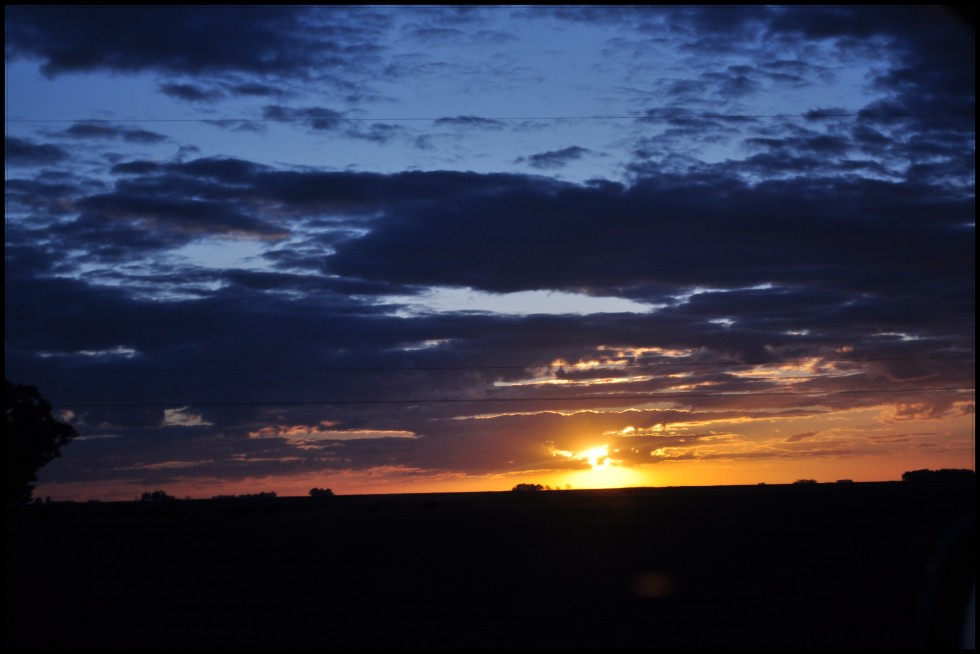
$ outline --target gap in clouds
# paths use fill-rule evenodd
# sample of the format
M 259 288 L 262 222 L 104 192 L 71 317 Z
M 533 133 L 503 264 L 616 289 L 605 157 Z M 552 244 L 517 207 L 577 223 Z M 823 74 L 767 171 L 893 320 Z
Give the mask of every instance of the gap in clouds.
M 587 315 L 605 313 L 648 313 L 662 306 L 643 303 L 623 298 L 590 296 L 586 294 L 544 290 L 507 293 L 491 293 L 468 288 L 431 287 L 415 296 L 391 296 L 379 298 L 380 301 L 400 305 L 394 315 L 402 317 L 423 316 L 427 314 L 449 312 L 471 312 L 521 316 L 541 314 L 554 315 Z

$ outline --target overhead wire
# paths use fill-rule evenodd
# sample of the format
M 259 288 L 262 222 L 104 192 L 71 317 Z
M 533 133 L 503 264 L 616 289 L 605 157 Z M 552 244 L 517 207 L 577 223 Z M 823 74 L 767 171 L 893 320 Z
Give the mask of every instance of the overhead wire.
M 9 374 L 127 373 L 136 374 L 179 373 L 278 373 L 301 372 L 366 372 L 518 370 L 539 370 L 543 369 L 562 370 L 622 369 L 665 366 L 753 366 L 821 363 L 857 363 L 923 361 L 960 361 L 974 358 L 973 354 L 928 357 L 920 356 L 898 357 L 841 358 L 830 359 L 813 357 L 773 360 L 722 361 L 650 361 L 608 362 L 586 361 L 555 364 L 522 364 L 439 366 L 332 366 L 295 368 L 269 367 L 213 368 L 136 368 L 114 367 L 84 368 L 17 368 L 5 370 Z M 590 367 L 582 369 L 576 367 L 583 364 Z
M 468 119 L 488 121 L 560 121 L 625 120 L 660 121 L 675 119 L 705 118 L 718 119 L 804 118 L 810 120 L 820 120 L 830 118 L 975 118 L 975 114 L 954 112 L 946 113 L 917 113 L 913 112 L 881 113 L 864 112 L 743 114 L 687 113 L 682 109 L 670 109 L 663 115 L 600 115 L 578 116 L 487 116 L 467 115 L 432 117 L 380 117 L 316 115 L 287 117 L 189 118 L 141 118 L 133 119 L 71 118 L 31 119 L 5 118 L 5 124 L 60 123 L 102 124 L 107 123 L 216 123 L 225 122 L 234 123 L 251 122 L 284 123 L 318 121 L 399 122 L 423 121 L 432 122 L 447 122 L 464 121 Z
M 689 391 L 610 395 L 546 396 L 455 398 L 330 399 L 324 400 L 202 401 L 104 402 L 83 402 L 61 401 L 60 406 L 71 408 L 145 408 L 178 406 L 187 407 L 311 406 L 401 404 L 411 405 L 432 404 L 458 404 L 556 402 L 650 402 L 665 398 L 700 398 L 778 396 L 828 396 L 881 393 L 976 392 L 972 387 L 920 387 L 916 388 L 852 389 L 796 391 L 693 392 Z

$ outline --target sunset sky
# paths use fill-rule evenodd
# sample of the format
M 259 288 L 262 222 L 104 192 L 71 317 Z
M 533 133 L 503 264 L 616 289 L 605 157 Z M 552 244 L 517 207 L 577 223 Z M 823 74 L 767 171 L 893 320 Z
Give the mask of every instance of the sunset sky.
M 975 467 L 975 60 L 973 23 L 942 7 L 289 6 L 5 7 L 5 377 L 35 387 L 81 435 L 40 473 L 36 495 L 60 499 L 130 499 L 157 488 L 182 498 L 263 492 L 304 496 L 311 487 L 331 487 L 337 494 L 501 490 L 529 481 L 562 488 L 898 480 L 907 469 Z

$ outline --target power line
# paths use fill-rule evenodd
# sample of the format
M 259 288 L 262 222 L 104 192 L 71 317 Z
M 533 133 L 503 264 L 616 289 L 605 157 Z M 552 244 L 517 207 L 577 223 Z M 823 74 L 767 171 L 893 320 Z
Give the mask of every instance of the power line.
M 465 122 L 466 118 L 481 121 L 552 121 L 627 120 L 655 121 L 679 119 L 702 118 L 725 119 L 802 118 L 813 120 L 854 117 L 863 118 L 976 118 L 974 113 L 882 113 L 842 112 L 835 113 L 728 114 L 696 113 L 678 113 L 661 115 L 530 116 L 498 116 L 378 117 L 312 116 L 265 118 L 246 117 L 238 118 L 173 118 L 109 119 L 87 118 L 45 119 L 5 119 L 5 124 L 58 123 L 79 123 L 100 124 L 123 123 L 231 123 L 253 122 L 284 123 L 317 121 L 400 122 L 426 121 Z
M 93 369 L 77 368 L 35 368 L 6 370 L 6 374 L 59 374 L 82 373 L 96 374 L 123 373 L 141 374 L 158 373 L 278 373 L 301 372 L 384 372 L 423 371 L 514 370 L 543 369 L 583 371 L 617 368 L 623 369 L 668 366 L 718 366 L 779 365 L 812 363 L 814 358 L 799 358 L 797 359 L 732 361 L 642 361 L 597 363 L 594 368 L 576 368 L 577 363 L 553 364 L 498 365 L 434 366 L 362 366 L 287 368 L 122 368 L 114 367 Z M 933 357 L 888 357 L 820 359 L 815 363 L 848 363 L 926 361 L 957 361 L 975 358 L 971 355 Z
M 429 404 L 459 404 L 551 402 L 589 402 L 656 401 L 662 398 L 705 398 L 728 397 L 789 396 L 805 397 L 884 393 L 965 392 L 975 392 L 975 388 L 961 387 L 925 387 L 921 388 L 887 389 L 855 389 L 800 391 L 764 391 L 699 393 L 686 391 L 678 392 L 663 392 L 640 394 L 571 396 L 508 397 L 504 398 L 436 398 L 380 399 L 317 400 L 301 401 L 213 401 L 191 402 L 182 401 L 162 402 L 73 402 L 58 401 L 63 408 L 143 408 L 180 406 L 185 407 L 243 407 L 266 406 L 326 406 L 330 405 Z

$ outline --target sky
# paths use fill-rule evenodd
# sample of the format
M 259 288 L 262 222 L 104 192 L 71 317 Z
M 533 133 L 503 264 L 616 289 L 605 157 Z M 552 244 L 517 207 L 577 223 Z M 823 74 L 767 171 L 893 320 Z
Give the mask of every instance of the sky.
M 42 471 L 35 495 L 61 499 L 129 500 L 153 488 L 193 498 L 262 492 L 301 496 L 315 486 L 342 494 L 508 490 L 521 482 L 573 488 L 898 480 L 908 470 L 975 466 L 975 58 L 973 22 L 942 6 L 101 6 L 5 6 L 5 377 L 35 386 L 80 436 Z

